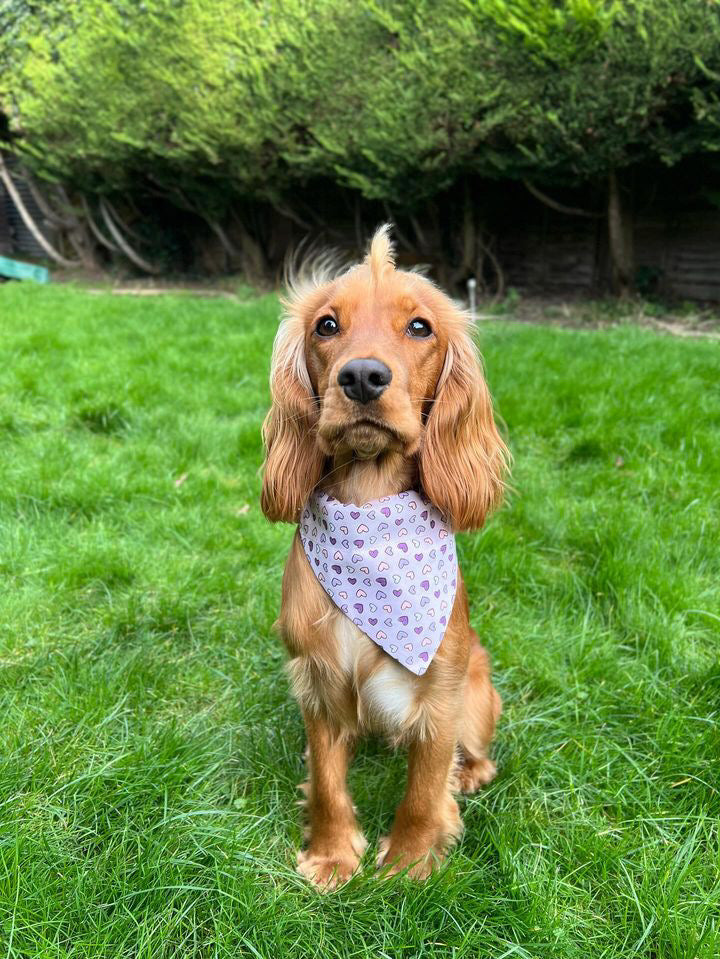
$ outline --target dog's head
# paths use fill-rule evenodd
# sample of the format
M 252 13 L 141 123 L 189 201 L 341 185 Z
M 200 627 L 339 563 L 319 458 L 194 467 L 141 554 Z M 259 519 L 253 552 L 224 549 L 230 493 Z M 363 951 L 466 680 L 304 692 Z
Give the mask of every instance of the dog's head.
M 491 401 L 472 339 L 467 316 L 424 276 L 396 269 L 387 225 L 376 232 L 364 262 L 330 278 L 321 277 L 298 288 L 286 303 L 286 314 L 276 337 L 271 376 L 273 404 L 263 428 L 267 451 L 262 498 L 263 511 L 272 520 L 296 521 L 299 511 L 323 475 L 329 458 L 380 458 L 391 452 L 417 457 L 421 487 L 434 504 L 447 515 L 456 530 L 479 528 L 501 497 L 508 454 L 494 424 Z

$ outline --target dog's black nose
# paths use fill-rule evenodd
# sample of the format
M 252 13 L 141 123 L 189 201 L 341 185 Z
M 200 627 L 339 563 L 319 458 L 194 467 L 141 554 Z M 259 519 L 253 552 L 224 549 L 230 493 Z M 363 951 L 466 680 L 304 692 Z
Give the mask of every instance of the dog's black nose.
M 377 399 L 391 382 L 392 372 L 385 364 L 378 360 L 371 358 L 365 359 L 355 359 L 348 362 L 340 371 L 337 378 L 338 383 L 343 389 L 346 396 L 351 400 L 364 404 Z

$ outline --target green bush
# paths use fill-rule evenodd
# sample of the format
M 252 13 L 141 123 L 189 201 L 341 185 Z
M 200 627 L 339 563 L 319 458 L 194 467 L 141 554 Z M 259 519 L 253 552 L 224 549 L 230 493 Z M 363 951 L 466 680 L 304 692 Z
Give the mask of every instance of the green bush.
M 716 0 L 342 0 L 92 0 L 37 3 L 10 1 L 0 50 L 0 101 L 16 136 L 15 147 L 37 173 L 90 194 L 144 191 L 221 220 L 239 200 L 264 201 L 286 210 L 301 185 L 323 179 L 404 212 L 416 209 L 467 175 L 553 182 L 603 181 L 624 168 L 651 159 L 673 165 L 687 155 L 718 150 L 719 139 L 720 9 Z

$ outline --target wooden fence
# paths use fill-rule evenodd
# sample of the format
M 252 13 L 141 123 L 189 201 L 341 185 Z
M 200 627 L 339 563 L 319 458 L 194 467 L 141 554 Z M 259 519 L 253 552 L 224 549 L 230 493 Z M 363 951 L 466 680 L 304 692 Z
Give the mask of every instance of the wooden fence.
M 561 296 L 586 295 L 604 295 L 610 291 L 610 268 L 605 221 L 563 215 L 546 208 L 534 209 L 528 204 L 525 219 L 499 226 L 497 236 L 498 256 L 503 268 L 507 285 L 525 293 Z M 720 301 L 720 210 L 661 215 L 639 215 L 634 219 L 633 240 L 638 291 L 645 295 L 682 300 Z
M 496 184 L 494 196 L 495 205 L 481 218 L 503 270 L 506 285 L 523 293 L 562 297 L 607 295 L 611 289 L 606 220 L 559 213 L 538 201 L 517 184 Z M 720 210 L 683 205 L 688 194 L 679 188 L 656 191 L 665 197 L 666 209 L 659 209 L 659 202 L 646 202 L 644 211 L 634 215 L 633 226 L 636 288 L 641 295 L 668 299 L 720 302 Z M 0 254 L 43 260 L 45 255 L 22 220 L 0 182 Z M 13 178 L 36 223 L 49 238 L 53 231 L 45 221 L 26 184 L 16 173 Z M 435 275 L 443 281 L 445 272 L 450 276 L 454 264 L 447 262 L 439 248 L 436 255 L 423 256 L 424 262 L 432 262 Z M 336 222 L 335 237 L 347 235 L 348 247 L 361 242 L 349 224 Z M 286 236 L 287 229 L 276 235 L 283 238 L 275 257 L 280 262 L 288 245 L 294 245 L 299 237 Z M 472 201 L 480 209 L 486 200 L 487 190 L 481 187 Z M 377 223 L 383 212 L 368 211 L 367 222 Z M 195 264 L 202 270 L 202 251 L 194 250 Z M 462 230 L 459 220 L 456 231 L 452 214 L 448 226 L 452 233 Z M 338 219 L 338 210 L 328 212 L 332 219 Z

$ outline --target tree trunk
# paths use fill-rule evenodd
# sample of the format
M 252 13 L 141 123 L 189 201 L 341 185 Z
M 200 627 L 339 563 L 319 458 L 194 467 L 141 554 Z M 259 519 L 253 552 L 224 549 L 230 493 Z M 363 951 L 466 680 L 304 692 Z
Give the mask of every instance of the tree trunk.
M 78 220 L 75 225 L 67 229 L 67 237 L 71 246 L 77 255 L 84 268 L 90 271 L 96 271 L 100 269 L 101 265 L 97 255 L 91 234 L 83 223 Z
M 476 277 L 478 262 L 477 228 L 473 201 L 467 177 L 466 176 L 463 186 L 463 211 L 462 244 L 462 259 L 461 270 L 466 274 Z
M 633 293 L 634 263 L 632 233 L 632 220 L 622 201 L 617 172 L 611 171 L 608 178 L 608 235 L 612 272 L 613 291 L 621 298 L 626 298 Z
M 77 212 L 66 191 L 62 184 L 58 184 L 55 188 L 59 204 L 63 211 L 64 217 L 63 223 L 67 239 L 80 260 L 84 268 L 93 271 L 99 270 L 101 266 L 97 253 L 93 235 L 86 223 Z
M 269 281 L 269 266 L 260 242 L 251 233 L 239 215 L 235 214 L 233 236 L 239 247 L 241 270 L 249 284 L 263 286 Z

